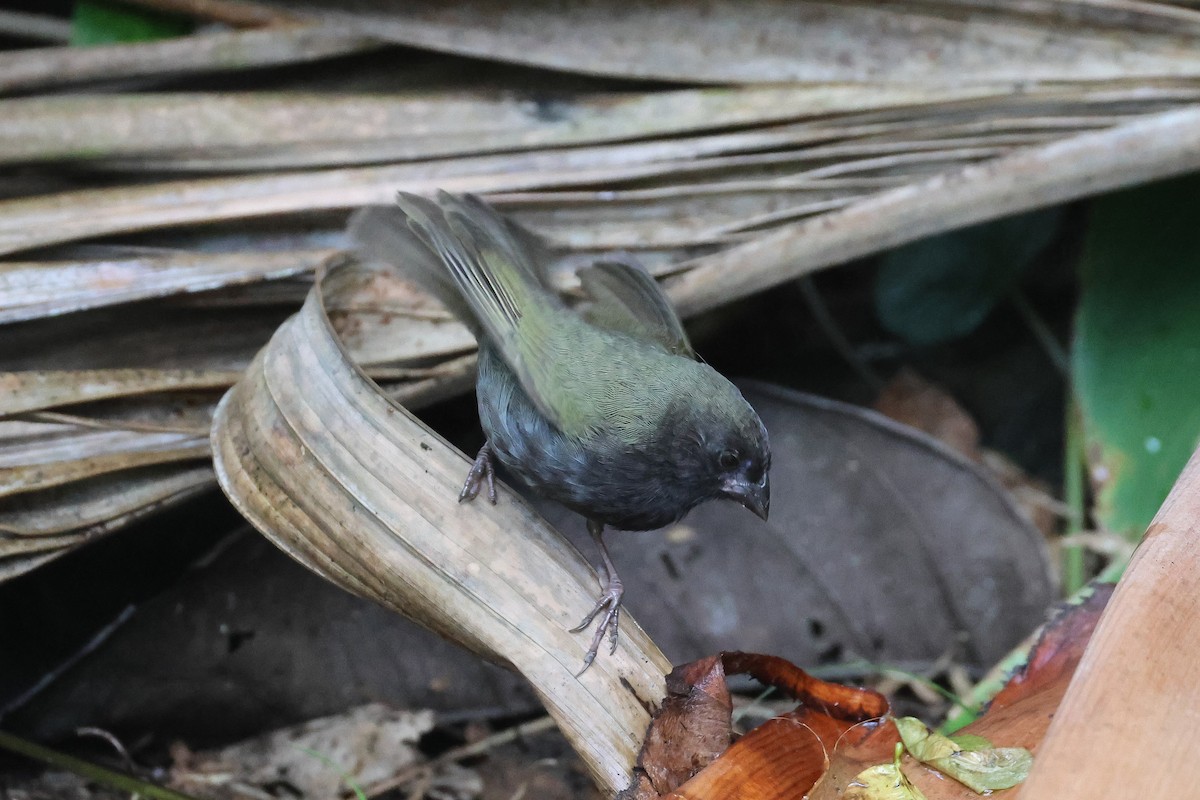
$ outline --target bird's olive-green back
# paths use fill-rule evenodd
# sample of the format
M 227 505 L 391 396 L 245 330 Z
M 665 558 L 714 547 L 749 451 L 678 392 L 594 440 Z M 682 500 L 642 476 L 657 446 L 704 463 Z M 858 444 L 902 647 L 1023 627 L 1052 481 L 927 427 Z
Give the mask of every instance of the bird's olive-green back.
M 680 321 L 654 279 L 629 264 L 603 264 L 583 271 L 582 279 L 593 300 L 585 316 L 566 306 L 549 285 L 539 250 L 479 198 L 439 194 L 436 203 L 414 195 L 400 195 L 399 204 L 411 228 L 442 261 L 461 297 L 446 298 L 452 310 L 465 300 L 483 333 L 492 341 L 540 411 L 564 433 L 579 437 L 607 434 L 632 443 L 642 441 L 683 398 L 703 398 L 705 403 L 744 402 L 726 381 L 707 366 L 695 360 Z M 431 288 L 443 294 L 445 286 Z

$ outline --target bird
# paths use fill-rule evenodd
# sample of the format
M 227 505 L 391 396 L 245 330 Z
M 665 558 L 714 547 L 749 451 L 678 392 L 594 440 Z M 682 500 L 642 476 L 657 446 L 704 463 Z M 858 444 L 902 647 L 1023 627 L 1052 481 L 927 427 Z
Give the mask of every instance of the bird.
M 431 294 L 472 331 L 479 345 L 476 391 L 479 417 L 486 439 L 468 473 L 458 501 L 471 501 L 487 486 L 488 499 L 495 504 L 495 464 L 530 489 L 582 515 L 600 553 L 601 594 L 574 632 L 583 632 L 600 616 L 579 675 L 592 664 L 606 635 L 615 654 L 624 587 L 603 538 L 605 528 L 641 532 L 671 525 L 700 503 L 723 498 L 736 501 L 766 521 L 769 511 L 770 446 L 762 420 L 733 384 L 696 355 L 678 315 L 658 282 L 628 255 L 600 260 L 576 271 L 586 300 L 572 305 L 552 287 L 546 268 L 553 255 L 545 241 L 475 196 L 437 192 L 435 198 L 400 192 L 395 206 L 367 206 L 352 215 L 348 231 L 360 258 L 389 264 Z

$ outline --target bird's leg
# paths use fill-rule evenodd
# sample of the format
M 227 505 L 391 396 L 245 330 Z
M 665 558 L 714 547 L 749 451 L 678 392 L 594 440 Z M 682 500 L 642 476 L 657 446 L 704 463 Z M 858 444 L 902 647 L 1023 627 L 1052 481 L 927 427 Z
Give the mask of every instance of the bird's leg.
M 488 490 L 487 496 L 491 504 L 496 505 L 497 497 L 494 481 L 494 469 L 491 459 L 490 442 L 486 442 L 479 451 L 466 479 L 458 498 L 460 503 L 472 500 L 477 496 L 485 479 L 487 484 Z
M 570 631 L 574 633 L 580 632 L 587 628 L 598 615 L 607 608 L 601 622 L 597 628 L 584 659 L 584 664 L 577 676 L 582 674 L 593 662 L 606 632 L 610 639 L 610 654 L 615 653 L 617 645 L 620 611 L 624 589 L 602 537 L 604 527 L 602 523 L 595 520 L 588 520 L 588 530 L 601 552 L 604 577 L 604 589 L 596 604 L 579 625 Z

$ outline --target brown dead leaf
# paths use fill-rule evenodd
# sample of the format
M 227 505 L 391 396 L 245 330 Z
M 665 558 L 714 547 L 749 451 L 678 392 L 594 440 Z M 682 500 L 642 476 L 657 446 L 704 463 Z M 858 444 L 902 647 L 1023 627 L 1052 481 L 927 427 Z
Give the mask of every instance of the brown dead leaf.
M 826 764 L 826 755 L 854 728 L 854 741 L 877 727 L 868 721 L 882 719 L 888 708 L 887 701 L 874 691 L 850 688 L 816 679 L 782 658 L 731 651 L 676 667 L 668 677 L 669 698 L 651 723 L 639 760 L 635 783 L 620 796 L 628 800 L 656 800 L 661 797 L 681 798 L 718 796 L 737 787 L 732 797 L 751 798 L 781 786 L 787 791 L 812 783 Z M 731 732 L 730 704 L 725 674 L 747 674 L 801 702 L 799 709 L 754 729 L 729 749 L 741 755 L 716 759 L 728 745 Z M 809 765 L 808 771 L 791 769 L 796 763 Z
M 903 367 L 887 384 L 876 399 L 874 406 L 877 411 L 901 423 L 925 432 L 975 461 L 979 460 L 980 431 L 975 421 L 948 393 L 925 379 L 908 367 Z
M 649 726 L 635 773 L 635 784 L 620 794 L 618 800 L 654 800 L 680 785 L 709 764 L 728 747 L 732 732 L 731 718 L 732 702 L 726 683 L 723 664 L 718 656 L 690 664 L 689 675 L 696 676 L 696 680 L 680 680 L 678 668 L 668 678 L 668 695 Z
M 781 800 L 805 796 L 822 775 L 840 763 L 837 754 L 849 746 L 847 738 L 854 739 L 854 748 L 869 748 L 866 753 L 886 755 L 888 742 L 878 748 L 874 743 L 886 726 L 870 723 L 855 726 L 821 714 L 801 711 L 770 720 L 749 732 L 730 747 L 723 756 L 667 797 L 672 800 Z M 870 763 L 872 758 L 860 757 L 854 764 Z
M 901 423 L 925 432 L 984 467 L 1008 490 L 1023 514 L 1044 536 L 1049 537 L 1056 532 L 1059 519 L 1057 511 L 1061 506 L 1051 495 L 1049 486 L 1027 475 L 1021 467 L 1001 453 L 980 447 L 980 433 L 977 423 L 948 392 L 924 378 L 908 367 L 903 367 L 888 383 L 873 404 L 877 411 Z
M 997 712 L 1020 703 L 1028 703 L 1031 698 L 1048 691 L 1061 695 L 1084 651 L 1115 588 L 1113 584 L 1099 584 L 1082 603 L 1062 610 L 1044 627 L 1024 667 L 1018 670 L 992 701 L 985 719 L 994 718 Z M 984 725 L 982 720 L 963 730 L 995 740 L 994 731 L 995 721 Z M 1017 741 L 1020 746 L 1030 746 L 1023 741 Z

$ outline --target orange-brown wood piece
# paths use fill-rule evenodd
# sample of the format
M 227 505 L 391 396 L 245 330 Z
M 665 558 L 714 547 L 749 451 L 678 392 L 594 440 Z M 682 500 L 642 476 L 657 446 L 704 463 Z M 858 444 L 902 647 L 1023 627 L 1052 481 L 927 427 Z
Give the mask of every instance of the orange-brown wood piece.
M 1032 771 L 1019 795 L 1020 800 L 1090 800 L 1097 798 L 1179 798 L 1200 796 L 1200 785 L 1193 770 L 1200 747 L 1196 734 L 1200 727 L 1200 449 L 1193 456 L 1146 533 L 1097 628 L 1040 748 Z

